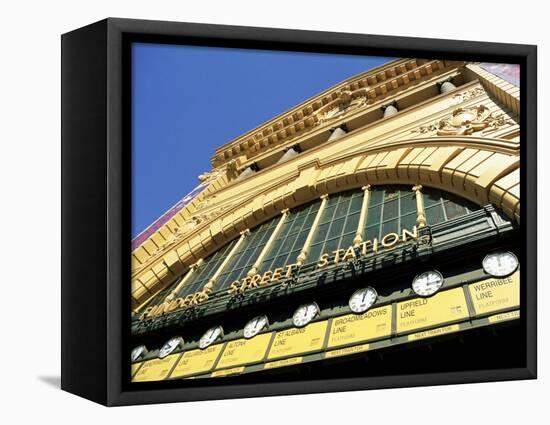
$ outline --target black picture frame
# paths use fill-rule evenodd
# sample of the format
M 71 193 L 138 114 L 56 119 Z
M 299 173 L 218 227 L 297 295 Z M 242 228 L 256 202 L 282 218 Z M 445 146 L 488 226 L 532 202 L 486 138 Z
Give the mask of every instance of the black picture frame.
M 526 379 L 536 378 L 537 215 L 536 182 L 537 46 L 525 45 L 261 28 L 109 18 L 62 35 L 62 389 L 105 405 L 121 405 L 340 391 Z M 525 331 L 526 367 L 512 369 L 457 372 L 316 381 L 272 382 L 256 385 L 229 378 L 225 381 L 203 382 L 131 384 L 129 379 L 130 285 L 130 176 L 129 93 L 130 89 L 128 44 L 135 41 L 297 51 L 407 57 L 437 57 L 521 64 L 521 177 L 523 252 L 521 275 L 521 325 Z

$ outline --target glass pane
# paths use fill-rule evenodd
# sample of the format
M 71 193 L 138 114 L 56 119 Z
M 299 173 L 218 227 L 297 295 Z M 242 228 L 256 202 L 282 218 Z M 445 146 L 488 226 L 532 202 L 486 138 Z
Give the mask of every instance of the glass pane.
M 383 199 L 384 190 L 379 188 L 371 188 L 369 196 L 369 207 L 372 206 L 376 205 L 381 203 Z
M 434 225 L 442 222 L 446 220 L 444 216 L 442 207 L 440 205 L 436 205 L 434 206 L 426 209 L 426 214 L 427 224 L 430 225 Z
M 352 197 L 350 209 L 349 213 L 361 212 L 360 211 L 362 206 L 363 200 L 363 191 L 361 190 L 360 192 L 354 193 L 353 197 Z
M 317 262 L 321 254 L 321 251 L 323 244 L 316 244 L 311 247 L 310 251 L 306 260 L 306 263 L 312 263 Z
M 357 230 L 357 227 L 360 213 L 355 213 L 355 214 L 348 216 L 346 222 L 344 229 L 345 234 L 346 233 Z
M 339 238 L 335 238 L 326 242 L 324 249 L 324 253 L 330 253 L 335 250 L 338 249 L 339 242 Z
M 340 248 L 346 249 L 351 246 L 353 245 L 353 240 L 355 236 L 355 233 L 348 233 L 350 234 L 343 235 L 342 239 L 340 243 Z
M 338 206 L 335 213 L 334 218 L 340 218 L 346 216 L 348 212 L 349 208 L 349 199 L 344 199 Z
M 376 224 L 379 224 L 381 217 L 381 205 L 379 205 L 372 207 L 368 208 L 367 221 L 366 225 L 368 226 Z
M 380 231 L 379 225 L 377 225 L 373 226 L 367 227 L 364 235 L 363 240 L 371 240 L 375 238 L 379 238 L 379 229 Z
M 384 203 L 393 200 L 399 197 L 399 191 L 397 188 L 393 187 L 389 187 L 385 190 Z
M 383 223 L 382 228 L 382 237 L 383 237 L 389 233 L 397 233 L 399 229 L 398 228 L 398 219 L 396 219 Z
M 445 201 L 444 205 L 448 220 L 465 215 L 467 212 L 465 207 L 461 205 L 459 205 L 454 202 L 450 201 Z
M 413 192 L 409 192 L 409 193 L 402 197 L 400 201 L 401 203 L 400 208 L 401 206 L 401 212 L 400 210 L 401 215 L 407 214 L 413 212 L 417 213 L 416 212 L 416 197 L 414 193 Z
M 398 201 L 399 200 L 395 199 L 388 202 L 384 202 L 383 209 L 383 221 L 394 218 L 398 216 Z
M 401 230 L 404 229 L 411 231 L 416 224 L 416 217 L 417 219 L 416 212 L 401 217 Z
M 440 202 L 441 200 L 441 193 L 438 191 L 428 189 L 424 189 L 422 190 L 423 194 L 423 198 L 425 207 L 428 207 Z
M 329 237 L 333 237 L 340 236 L 342 232 L 343 227 L 345 218 L 341 218 L 334 221 L 333 222 L 329 232 Z

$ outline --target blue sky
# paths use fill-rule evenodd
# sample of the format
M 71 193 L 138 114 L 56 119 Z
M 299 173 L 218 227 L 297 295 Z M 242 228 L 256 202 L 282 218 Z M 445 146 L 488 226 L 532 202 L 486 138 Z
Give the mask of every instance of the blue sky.
M 305 53 L 135 43 L 132 50 L 132 238 L 138 234 L 200 183 L 196 176 L 211 169 L 210 159 L 216 148 L 303 101 L 351 76 L 387 62 L 391 58 Z

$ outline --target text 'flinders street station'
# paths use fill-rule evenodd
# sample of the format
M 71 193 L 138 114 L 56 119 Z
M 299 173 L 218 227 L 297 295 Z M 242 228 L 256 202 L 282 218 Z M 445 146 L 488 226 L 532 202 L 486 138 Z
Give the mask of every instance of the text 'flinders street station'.
M 222 377 L 245 382 L 367 376 L 501 368 L 521 365 L 522 336 L 519 325 L 520 175 L 519 83 L 498 72 L 495 64 L 419 59 L 399 59 L 346 80 L 215 150 L 211 171 L 202 175 L 196 189 L 134 240 L 132 255 L 132 382 Z

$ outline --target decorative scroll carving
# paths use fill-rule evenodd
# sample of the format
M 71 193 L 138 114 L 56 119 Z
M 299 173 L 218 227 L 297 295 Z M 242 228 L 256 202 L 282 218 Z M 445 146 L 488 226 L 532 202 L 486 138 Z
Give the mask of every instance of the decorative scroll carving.
M 485 90 L 481 87 L 475 87 L 475 88 L 467 90 L 463 92 L 455 94 L 452 98 L 454 103 L 457 104 L 464 102 L 468 100 L 482 95 L 485 94 Z
M 151 255 L 155 256 L 162 252 L 183 239 L 193 230 L 201 224 L 214 219 L 230 208 L 231 208 L 231 205 L 226 205 L 217 209 L 194 215 L 180 227 L 176 227 L 173 232 Z
M 351 91 L 342 91 L 337 101 L 331 103 L 328 107 L 321 110 L 317 115 L 318 119 L 315 123 L 320 124 L 333 120 L 342 116 L 353 110 L 360 108 L 368 104 L 368 99 L 365 95 L 354 97 L 353 96 Z
M 453 111 L 450 117 L 425 125 L 419 127 L 410 131 L 413 133 L 424 134 L 435 134 L 439 136 L 459 136 L 470 135 L 474 133 L 488 129 L 495 129 L 506 124 L 514 124 L 511 120 L 507 119 L 503 113 L 497 114 L 491 113 L 487 107 L 483 105 L 479 105 L 471 108 L 458 108 Z
M 209 183 L 215 180 L 222 174 L 223 174 L 222 170 L 212 170 L 214 171 L 205 172 L 199 175 L 198 178 L 201 182 L 205 183 Z

